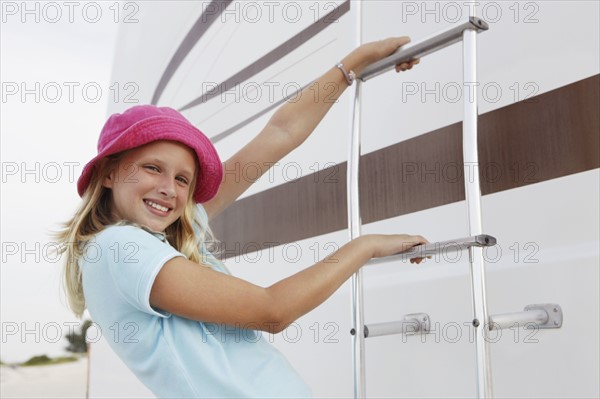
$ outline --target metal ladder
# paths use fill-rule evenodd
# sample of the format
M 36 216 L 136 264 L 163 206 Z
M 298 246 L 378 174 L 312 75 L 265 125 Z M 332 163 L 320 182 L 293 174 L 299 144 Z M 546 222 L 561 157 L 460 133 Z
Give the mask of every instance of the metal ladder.
M 562 324 L 562 309 L 556 304 L 529 305 L 521 312 L 488 316 L 486 301 L 485 266 L 483 254 L 483 247 L 496 245 L 496 238 L 482 233 L 481 208 L 481 196 L 478 165 L 477 138 L 477 95 L 472 98 L 464 95 L 463 122 L 463 154 L 465 167 L 470 166 L 470 173 L 464 173 L 470 237 L 418 246 L 406 252 L 381 259 L 371 260 L 370 264 L 443 254 L 449 251 L 469 250 L 470 272 L 473 304 L 477 368 L 477 393 L 479 398 L 493 398 L 489 343 L 486 339 L 487 331 L 511 327 L 516 323 L 524 324 L 531 323 L 537 328 L 560 328 Z M 472 15 L 469 20 L 429 37 L 402 47 L 390 56 L 366 68 L 357 82 L 353 106 L 352 137 L 349 148 L 347 183 L 348 223 L 351 241 L 361 235 L 358 176 L 360 153 L 360 105 L 361 83 L 392 69 L 398 64 L 419 58 L 463 40 L 463 84 L 477 82 L 476 65 L 476 34 L 488 30 L 488 23 Z M 404 320 L 367 325 L 364 321 L 362 268 L 352 276 L 352 315 L 353 323 L 352 334 L 355 398 L 366 398 L 365 338 L 391 334 L 428 333 L 430 324 L 429 316 L 424 313 L 406 314 Z M 357 11 L 360 17 L 360 1 Z

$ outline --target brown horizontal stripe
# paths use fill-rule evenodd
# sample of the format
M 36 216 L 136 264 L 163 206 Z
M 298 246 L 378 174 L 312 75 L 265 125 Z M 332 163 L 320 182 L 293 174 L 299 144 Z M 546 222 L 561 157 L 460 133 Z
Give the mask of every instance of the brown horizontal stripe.
M 600 167 L 600 74 L 549 92 L 484 114 L 479 117 L 479 170 L 481 178 L 481 192 L 485 195 L 540 182 Z M 461 123 L 457 123 L 361 156 L 360 166 L 360 194 L 362 223 L 368 223 L 464 200 L 462 141 Z M 240 200 L 215 219 L 212 225 L 216 236 L 222 241 L 227 257 L 244 252 L 244 246 L 250 250 L 283 244 L 347 228 L 346 179 L 346 162 Z

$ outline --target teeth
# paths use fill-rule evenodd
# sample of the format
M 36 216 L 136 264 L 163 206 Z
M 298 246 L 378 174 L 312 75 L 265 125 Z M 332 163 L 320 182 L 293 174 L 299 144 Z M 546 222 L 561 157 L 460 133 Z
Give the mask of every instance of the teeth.
M 145 202 L 156 209 L 160 210 L 164 212 L 166 212 L 170 209 L 166 207 L 165 207 L 148 200 Z

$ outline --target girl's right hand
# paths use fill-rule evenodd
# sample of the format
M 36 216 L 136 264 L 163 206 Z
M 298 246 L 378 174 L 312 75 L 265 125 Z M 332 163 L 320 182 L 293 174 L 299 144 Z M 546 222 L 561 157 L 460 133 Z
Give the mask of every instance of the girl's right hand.
M 373 234 L 362 236 L 368 241 L 370 246 L 373 250 L 372 257 L 375 258 L 390 256 L 406 251 L 415 246 L 430 242 L 420 235 L 394 234 L 396 235 Z M 418 264 L 422 262 L 424 258 L 413 258 L 409 262 Z
M 401 47 L 410 42 L 410 37 L 393 37 L 364 44 L 357 48 L 342 60 L 342 64 L 353 70 L 360 77 L 365 67 L 389 56 Z M 419 63 L 419 59 L 403 63 L 396 66 L 396 72 L 409 70 L 415 65 Z

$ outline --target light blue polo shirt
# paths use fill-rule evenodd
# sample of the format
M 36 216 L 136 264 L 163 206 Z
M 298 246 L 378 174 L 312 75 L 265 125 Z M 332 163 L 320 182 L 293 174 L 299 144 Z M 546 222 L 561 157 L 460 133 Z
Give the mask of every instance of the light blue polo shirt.
M 270 344 L 260 331 L 234 326 L 206 323 L 188 319 L 151 307 L 149 300 L 152 284 L 161 267 L 170 259 L 183 255 L 176 250 L 159 234 L 154 234 L 134 226 L 109 226 L 86 245 L 83 256 L 79 262 L 82 272 L 83 287 L 87 306 L 93 320 L 101 328 L 103 336 L 116 353 L 133 372 L 158 398 L 198 398 L 245 397 L 262 398 L 311 397 L 310 389 L 280 352 Z M 219 271 L 226 273 L 220 262 L 202 244 L 201 249 L 210 266 Z M 198 205 L 200 216 L 206 220 L 204 209 Z

